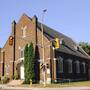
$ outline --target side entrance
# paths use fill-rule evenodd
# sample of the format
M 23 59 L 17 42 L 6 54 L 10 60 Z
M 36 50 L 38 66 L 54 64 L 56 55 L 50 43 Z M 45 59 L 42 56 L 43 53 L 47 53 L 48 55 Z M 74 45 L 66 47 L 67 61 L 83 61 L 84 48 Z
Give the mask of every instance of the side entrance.
M 20 79 L 23 80 L 24 80 L 24 65 L 22 63 L 20 66 Z

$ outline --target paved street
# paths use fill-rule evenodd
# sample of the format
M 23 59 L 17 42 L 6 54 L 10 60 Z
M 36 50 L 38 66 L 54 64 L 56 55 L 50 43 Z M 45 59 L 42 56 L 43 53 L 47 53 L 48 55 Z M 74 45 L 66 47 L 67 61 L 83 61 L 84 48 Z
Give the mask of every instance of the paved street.
M 90 90 L 90 87 L 71 87 L 59 88 L 32 88 L 20 87 L 0 87 L 0 90 Z

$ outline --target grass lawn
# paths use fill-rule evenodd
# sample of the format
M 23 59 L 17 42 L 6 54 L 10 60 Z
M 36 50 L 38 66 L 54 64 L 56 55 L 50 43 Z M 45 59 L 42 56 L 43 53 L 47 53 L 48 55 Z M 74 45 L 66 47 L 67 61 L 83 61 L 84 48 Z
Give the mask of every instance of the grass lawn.
M 90 81 L 82 81 L 80 82 L 76 82 L 64 83 L 60 84 L 62 83 L 56 84 L 46 84 L 45 88 L 46 87 L 51 87 L 55 88 L 64 87 L 76 87 L 77 85 L 77 87 L 90 86 Z M 42 84 L 33 84 L 32 87 L 39 87 L 43 88 L 45 86 Z

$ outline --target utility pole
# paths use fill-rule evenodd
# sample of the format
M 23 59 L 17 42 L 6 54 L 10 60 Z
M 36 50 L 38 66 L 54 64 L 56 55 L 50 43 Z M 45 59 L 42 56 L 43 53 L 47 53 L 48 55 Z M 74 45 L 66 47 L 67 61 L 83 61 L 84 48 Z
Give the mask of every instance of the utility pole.
M 42 32 L 42 61 L 44 65 L 44 69 L 45 67 L 45 63 L 44 58 L 45 60 L 44 55 L 44 34 L 43 36 L 44 32 L 43 28 L 44 30 L 43 25 L 44 18 L 45 12 L 48 10 L 45 9 L 44 11 L 43 9 L 42 18 L 41 28 Z M 44 82 L 43 80 L 44 87 L 46 85 L 46 81 L 45 77 L 46 75 L 45 74 L 45 70 L 43 70 L 44 72 L 43 71 L 43 76 Z

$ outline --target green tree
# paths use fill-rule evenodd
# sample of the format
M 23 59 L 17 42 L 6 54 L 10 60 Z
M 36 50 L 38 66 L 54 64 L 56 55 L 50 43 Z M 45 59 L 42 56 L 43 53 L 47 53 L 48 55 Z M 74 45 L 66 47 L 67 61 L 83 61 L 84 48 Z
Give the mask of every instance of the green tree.
M 89 44 L 85 42 L 80 42 L 79 44 L 88 55 L 90 55 L 90 44 Z
M 34 52 L 33 43 L 30 43 L 29 47 L 28 48 L 28 55 L 29 63 L 29 67 L 30 71 L 29 69 L 30 78 L 33 82 L 35 79 L 35 74 L 34 69 L 35 63 L 34 56 Z
M 33 43 L 30 43 L 29 47 L 28 44 L 25 46 L 24 55 L 24 73 L 25 79 L 24 83 L 27 84 L 31 83 L 30 82 L 30 78 L 33 82 L 35 80 L 35 76 L 34 67 L 35 62 L 34 59 L 34 52 Z
M 24 76 L 25 78 L 24 83 L 27 84 L 29 83 L 28 77 L 29 79 L 28 74 L 28 66 L 29 68 L 28 63 L 28 43 L 25 47 L 24 52 Z

